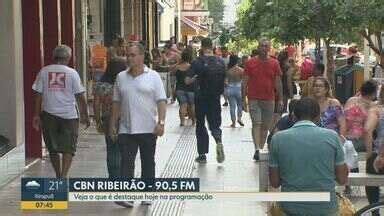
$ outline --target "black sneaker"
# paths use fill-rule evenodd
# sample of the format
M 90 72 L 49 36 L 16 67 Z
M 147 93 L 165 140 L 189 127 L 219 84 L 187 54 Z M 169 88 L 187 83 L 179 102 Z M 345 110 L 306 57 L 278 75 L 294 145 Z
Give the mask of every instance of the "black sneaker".
M 222 106 L 226 106 L 224 107 L 228 106 L 228 102 L 224 102 Z
M 200 155 L 199 156 L 195 158 L 195 162 L 200 163 L 206 163 L 207 161 L 206 159 L 206 155 L 204 154 Z
M 259 150 L 256 150 L 253 157 L 253 160 L 258 161 L 259 161 Z

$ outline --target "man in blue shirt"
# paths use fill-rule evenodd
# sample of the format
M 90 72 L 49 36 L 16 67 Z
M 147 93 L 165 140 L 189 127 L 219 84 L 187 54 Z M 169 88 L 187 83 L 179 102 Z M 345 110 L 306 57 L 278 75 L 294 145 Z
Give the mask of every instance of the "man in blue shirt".
M 340 184 L 346 184 L 348 175 L 348 169 L 344 161 L 344 154 L 337 133 L 331 130 L 319 127 L 314 123 L 319 118 L 320 112 L 320 108 L 317 102 L 311 98 L 304 98 L 299 100 L 294 111 L 297 121 L 292 128 L 276 133 L 272 138 L 269 155 L 269 175 L 271 185 L 276 188 L 281 186 L 281 191 L 286 192 L 330 192 L 330 202 L 281 202 L 280 205 L 283 211 L 288 215 L 323 215 L 325 216 L 336 215 L 338 207 L 335 191 L 335 180 Z

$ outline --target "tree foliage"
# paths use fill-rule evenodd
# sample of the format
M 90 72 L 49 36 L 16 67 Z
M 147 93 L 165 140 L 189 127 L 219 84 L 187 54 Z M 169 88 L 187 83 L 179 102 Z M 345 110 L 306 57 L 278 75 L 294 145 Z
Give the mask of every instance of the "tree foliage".
M 248 39 L 244 37 L 236 37 L 238 38 L 233 38 L 226 44 L 230 52 L 237 53 L 241 52 L 244 55 L 250 55 L 253 49 L 254 49 L 257 47 L 258 43 L 256 40 L 252 39 Z
M 224 10 L 225 6 L 224 4 L 224 0 L 208 0 L 208 9 L 210 13 L 210 17 L 214 18 L 213 19 L 214 25 L 220 24 L 223 19 L 224 15 Z
M 357 32 L 367 40 L 370 47 L 376 54 L 380 55 L 382 59 L 382 64 L 384 57 L 384 53 L 382 49 L 383 45 L 381 34 L 382 31 L 384 31 L 384 2 L 381 0 L 346 0 L 346 6 L 343 12 L 345 15 L 345 17 L 352 19 L 355 24 L 352 28 L 353 31 Z M 373 40 L 372 36 L 376 37 L 377 41 Z
M 318 40 L 323 39 L 328 49 L 330 44 L 334 42 L 339 42 L 343 43 L 350 42 L 357 42 L 362 39 L 356 36 L 359 33 L 368 39 L 370 35 L 378 34 L 383 30 L 384 22 L 384 5 L 382 0 L 244 0 L 239 8 L 237 24 L 240 28 L 242 33 L 248 38 L 256 38 L 264 35 L 278 40 L 284 43 L 296 43 L 301 40 L 306 39 Z M 329 48 L 328 50 L 327 57 L 329 64 L 327 70 L 329 79 L 333 78 L 333 70 L 332 66 L 333 58 Z M 368 28 L 368 32 L 363 30 Z

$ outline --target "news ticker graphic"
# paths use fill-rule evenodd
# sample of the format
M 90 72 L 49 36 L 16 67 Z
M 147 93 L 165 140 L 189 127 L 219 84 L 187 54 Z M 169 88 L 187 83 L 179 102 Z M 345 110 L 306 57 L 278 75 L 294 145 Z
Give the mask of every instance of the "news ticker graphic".
M 114 192 L 125 193 L 152 192 L 198 192 L 200 189 L 199 178 L 157 178 L 151 179 L 129 178 L 118 178 L 114 179 L 102 178 L 72 178 L 66 179 L 44 178 L 22 178 L 21 185 L 21 209 L 68 209 L 68 195 L 78 198 L 76 200 L 88 201 L 93 199 L 89 193 L 95 193 L 99 192 L 110 193 Z M 126 196 L 122 196 L 113 196 L 116 201 L 126 198 Z M 97 196 L 99 201 L 109 201 L 105 199 L 102 199 Z M 85 195 L 81 193 L 87 193 Z
M 260 192 L 238 191 L 214 191 L 200 192 L 200 183 L 198 178 L 174 178 L 136 179 L 120 178 L 115 179 L 101 178 L 72 178 L 66 179 L 44 178 L 22 178 L 21 185 L 21 209 L 68 209 L 68 201 L 72 202 L 123 201 L 262 201 L 305 201 L 330 201 L 330 192 Z
M 68 209 L 68 187 L 66 179 L 48 178 L 21 178 L 21 209 Z
M 69 192 L 198 192 L 200 189 L 199 178 L 158 178 L 148 179 L 134 178 L 130 179 L 124 178 L 117 178 L 113 179 L 103 178 L 69 178 Z
M 210 192 L 137 192 L 133 193 L 129 192 L 69 192 L 69 201 L 74 202 L 78 202 L 123 201 L 213 201 L 218 202 L 229 201 L 233 202 L 240 201 L 238 202 L 250 201 L 265 202 L 280 201 L 309 202 L 320 201 L 325 202 L 330 201 L 330 192 L 255 192 L 235 191 L 225 192 L 214 191 Z

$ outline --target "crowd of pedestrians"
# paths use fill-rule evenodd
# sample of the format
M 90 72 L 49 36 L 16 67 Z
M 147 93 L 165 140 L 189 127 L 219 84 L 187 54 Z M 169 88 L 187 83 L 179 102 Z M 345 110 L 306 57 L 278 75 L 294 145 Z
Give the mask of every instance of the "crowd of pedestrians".
M 251 133 L 255 150 L 250 157 L 257 162 L 260 157 L 260 152 L 267 142 L 269 153 L 269 173 L 272 186 L 281 187 L 282 191 L 331 191 L 331 201 L 327 203 L 280 203 L 282 210 L 288 215 L 310 215 L 316 211 L 316 215 L 334 215 L 337 211 L 337 201 L 335 193 L 335 181 L 340 184 L 345 184 L 349 172 L 359 172 L 357 164 L 357 152 L 365 152 L 367 161 L 366 173 L 384 174 L 384 145 L 382 141 L 384 137 L 384 89 L 379 90 L 376 82 L 370 80 L 363 83 L 358 93 L 343 105 L 334 97 L 332 84 L 324 76 L 324 64 L 310 65 L 309 59 L 305 59 L 300 68 L 296 65 L 296 61 L 288 51 L 282 50 L 277 55 L 271 56 L 271 41 L 266 38 L 260 38 L 258 48 L 252 51 L 251 57 L 245 56 L 240 57 L 223 47 L 219 54 L 209 38 L 202 39 L 200 51 L 191 44 L 187 45 L 171 40 L 162 48 L 156 47 L 149 51 L 143 43 L 126 43 L 122 37 L 116 37 L 108 51 L 108 64 L 105 72 L 93 86 L 94 102 L 94 115 L 97 131 L 105 135 L 107 154 L 107 165 L 109 177 L 134 177 L 135 159 L 139 150 L 141 159 L 141 178 L 156 178 L 155 168 L 156 139 L 164 134 L 167 99 L 167 95 L 160 73 L 169 73 L 171 90 L 170 103 L 178 101 L 179 109 L 180 126 L 195 125 L 197 144 L 196 163 L 206 163 L 209 150 L 209 136 L 206 124 L 216 144 L 216 158 L 218 163 L 223 163 L 225 159 L 224 146 L 225 142 L 222 138 L 222 129 L 221 101 L 224 97 L 224 107 L 229 104 L 231 127 L 244 126 L 243 111 L 249 111 L 252 125 Z M 89 121 L 84 91 L 79 75 L 75 70 L 67 66 L 71 56 L 71 49 L 63 44 L 54 49 L 54 64 L 42 68 L 33 86 L 33 90 L 37 93 L 33 125 L 36 130 L 42 129 L 44 139 L 57 177 L 67 177 L 76 146 L 79 121 L 89 126 Z M 379 187 L 365 187 L 369 203 L 379 202 Z M 293 99 L 299 92 L 294 81 L 297 77 L 306 78 L 305 83 L 301 84 L 300 99 Z M 117 202 L 116 204 L 126 207 L 132 207 L 134 202 Z M 80 116 L 77 112 L 76 103 L 80 109 Z M 350 192 L 350 188 L 346 187 L 346 192 Z

